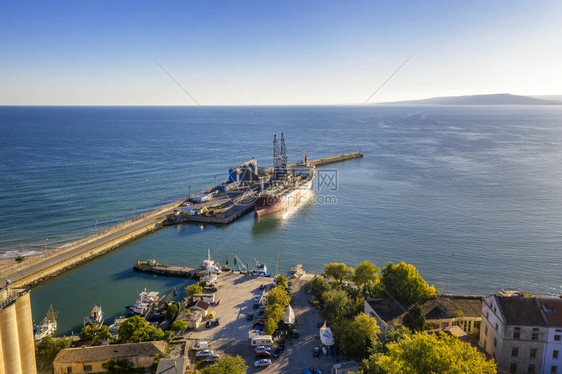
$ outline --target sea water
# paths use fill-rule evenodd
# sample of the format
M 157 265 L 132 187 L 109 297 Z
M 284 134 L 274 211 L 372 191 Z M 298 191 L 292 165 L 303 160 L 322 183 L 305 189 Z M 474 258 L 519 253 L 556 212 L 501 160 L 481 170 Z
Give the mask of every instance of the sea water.
M 146 288 L 164 293 L 184 287 L 191 281 L 133 273 L 132 267 L 138 259 L 156 258 L 158 262 L 198 267 L 210 248 L 213 259 L 233 266 L 234 254 L 251 266 L 258 260 L 267 264 L 270 271 L 285 272 L 300 262 L 310 272 L 321 272 L 325 262 L 344 262 L 353 266 L 366 259 L 382 267 L 389 261 L 413 263 L 427 281 L 446 293 L 488 294 L 503 288 L 515 288 L 550 297 L 562 294 L 559 270 L 562 260 L 562 108 L 555 106 L 446 106 L 440 107 L 370 106 L 357 111 L 355 107 L 209 107 L 210 116 L 197 107 L 0 107 L 0 259 L 39 253 L 89 234 L 225 180 L 229 169 L 255 156 L 260 166 L 272 166 L 272 134 L 284 132 L 290 162 L 300 161 L 304 149 L 310 159 L 361 150 L 365 158 L 320 167 L 311 201 L 292 213 L 254 219 L 251 214 L 228 225 L 187 224 L 164 228 L 34 288 L 31 294 L 34 321 L 40 321 L 51 303 L 59 313 L 59 335 L 80 331 L 82 320 L 95 304 L 102 305 L 109 323 Z

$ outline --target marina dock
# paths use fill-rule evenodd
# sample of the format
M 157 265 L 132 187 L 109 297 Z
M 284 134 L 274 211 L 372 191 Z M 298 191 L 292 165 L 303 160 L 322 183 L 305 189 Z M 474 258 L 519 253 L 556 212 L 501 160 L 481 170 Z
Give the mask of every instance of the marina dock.
M 169 222 L 169 218 L 174 216 L 183 218 L 183 222 L 229 223 L 253 210 L 253 196 L 260 187 L 258 183 L 254 183 L 244 188 L 230 190 L 222 198 L 213 196 L 207 200 L 199 197 L 199 202 L 194 203 L 189 201 L 201 196 L 210 196 L 213 192 L 218 190 L 220 186 L 213 186 L 197 193 L 162 206 L 154 210 L 108 228 L 40 255 L 27 258 L 23 261 L 14 263 L 0 270 L 0 287 L 5 287 L 9 279 L 11 283 L 10 288 L 19 288 L 30 287 L 101 255 L 152 232 L 168 224 L 174 224 L 174 222 Z M 318 166 L 359 158 L 363 156 L 360 152 L 355 152 L 331 157 L 309 160 L 311 164 Z M 187 209 L 199 209 L 204 214 L 194 215 L 188 214 Z M 261 168 L 259 173 L 267 173 L 267 168 Z M 185 208 L 186 214 L 180 213 Z
M 185 278 L 197 278 L 206 273 L 206 269 L 197 269 L 193 268 L 159 264 L 155 262 L 154 263 L 142 261 L 139 261 L 135 266 L 134 264 L 133 269 L 138 272 L 150 273 L 152 274 Z

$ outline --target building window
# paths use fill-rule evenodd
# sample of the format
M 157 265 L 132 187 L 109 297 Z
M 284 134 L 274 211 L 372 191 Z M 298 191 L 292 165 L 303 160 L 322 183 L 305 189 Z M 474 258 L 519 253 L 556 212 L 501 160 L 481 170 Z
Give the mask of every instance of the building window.
M 452 324 L 452 326 L 459 326 L 459 321 L 453 321 Z
M 489 316 L 489 312 L 487 309 L 486 313 L 486 317 L 488 320 Z
M 520 333 L 521 329 L 519 327 L 515 327 L 517 328 L 514 328 L 513 339 L 518 340 L 520 339 Z
M 494 336 L 494 347 L 498 346 L 497 345 L 497 340 Z
M 551 366 L 551 368 L 550 373 L 552 374 L 556 374 L 557 372 L 557 366 Z
M 561 335 L 555 335 L 554 337 L 554 341 L 560 341 L 561 339 Z
M 495 323 L 495 330 L 498 331 L 498 323 Z
M 533 364 L 529 364 L 528 369 L 528 373 L 535 373 L 535 365 Z
M 84 365 L 84 372 L 92 372 L 92 366 L 90 365 Z
M 538 328 L 533 328 L 532 332 L 532 336 L 531 339 L 534 340 L 538 340 L 539 330 Z
M 515 363 L 511 363 L 510 366 L 510 373 L 516 373 L 517 371 L 517 364 Z
M 487 336 L 488 332 L 488 327 L 489 326 L 485 325 L 484 335 Z
M 554 359 L 558 359 L 559 355 L 559 351 L 557 350 L 553 350 L 553 353 L 552 358 Z
M 474 321 L 473 324 L 474 329 L 479 329 L 480 327 L 480 323 L 481 325 L 480 321 Z
M 518 357 L 518 348 L 514 348 L 516 347 L 512 348 L 511 357 Z
M 537 353 L 537 349 L 535 348 L 531 348 L 530 351 L 530 358 L 536 358 Z
M 72 367 L 68 366 L 70 367 L 67 367 L 67 369 L 66 373 L 72 373 Z
M 485 339 L 484 342 L 483 347 L 485 351 L 486 347 L 487 343 L 486 345 L 487 341 Z

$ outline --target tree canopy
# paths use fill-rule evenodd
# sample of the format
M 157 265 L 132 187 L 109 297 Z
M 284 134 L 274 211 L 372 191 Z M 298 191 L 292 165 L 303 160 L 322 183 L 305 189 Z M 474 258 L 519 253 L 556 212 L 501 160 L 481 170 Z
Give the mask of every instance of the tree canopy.
M 152 326 L 143 318 L 139 316 L 133 316 L 124 321 L 119 328 L 118 333 L 118 341 L 123 343 L 126 342 L 138 342 L 158 340 L 164 339 L 164 332 L 160 329 Z
M 228 355 L 218 360 L 212 365 L 208 366 L 201 370 L 201 374 L 244 374 L 248 368 L 246 364 L 244 359 L 239 355 L 232 357 Z
M 72 338 L 61 338 L 53 339 L 52 337 L 48 336 L 42 339 L 36 346 L 37 363 L 40 368 L 48 370 L 52 370 L 52 362 L 60 350 L 72 347 Z
M 360 360 L 367 357 L 370 347 L 380 333 L 380 329 L 374 318 L 370 318 L 366 313 L 360 313 L 350 322 L 345 327 L 342 331 L 340 345 L 347 355 L 357 360 Z
M 414 265 L 408 264 L 402 262 L 396 265 L 389 262 L 382 270 L 382 275 L 380 281 L 382 296 L 386 296 L 390 295 L 400 301 L 409 305 L 416 302 L 425 297 L 429 297 L 437 294 L 436 290 L 433 286 L 429 286 L 425 280 L 420 276 Z
M 385 372 L 389 374 L 415 374 L 438 373 L 463 374 L 489 374 L 496 373 L 496 364 L 492 361 L 487 361 L 485 357 L 469 344 L 461 341 L 456 337 L 445 334 L 429 334 L 422 332 L 410 336 L 406 335 L 400 342 L 387 344 L 388 353 L 377 357 L 376 365 Z
M 289 304 L 291 299 L 283 287 L 275 287 L 271 289 L 267 295 L 267 304 L 271 306 L 272 305 L 278 305 L 284 310 Z
M 190 297 L 191 297 L 196 294 L 201 294 L 203 291 L 203 287 L 199 284 L 194 284 L 186 286 L 185 290 L 187 295 Z
M 357 265 L 353 278 L 353 282 L 359 287 L 360 287 L 364 294 L 367 294 L 373 292 L 377 283 L 378 283 L 380 276 L 380 268 L 368 261 L 363 261 Z
M 276 286 L 280 286 L 284 288 L 285 290 L 288 286 L 288 282 L 287 278 L 284 274 L 280 274 L 275 277 L 275 282 Z
M 328 322 L 330 324 L 336 323 L 341 321 L 352 313 L 353 309 L 353 302 L 349 297 L 346 291 L 341 289 L 332 289 L 327 291 L 323 294 L 322 299 L 324 300 L 322 313 L 324 317 Z
M 414 332 L 418 332 L 424 330 L 425 326 L 425 316 L 421 307 L 418 303 L 410 305 L 408 310 L 405 314 L 403 318 L 403 325 L 409 329 Z
M 344 279 L 350 279 L 354 276 L 355 270 L 351 267 L 348 266 L 344 263 L 329 263 L 324 266 L 324 274 L 328 277 L 333 278 L 341 284 Z

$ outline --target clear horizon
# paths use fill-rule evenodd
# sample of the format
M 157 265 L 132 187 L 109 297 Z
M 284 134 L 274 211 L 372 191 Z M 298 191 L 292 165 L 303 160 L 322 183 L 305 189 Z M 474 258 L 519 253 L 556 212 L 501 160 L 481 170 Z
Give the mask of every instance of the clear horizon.
M 499 1 L 495 2 L 476 1 L 467 3 L 439 1 L 425 3 L 360 1 L 351 3 L 309 1 L 303 2 L 175 2 L 56 2 L 49 3 L 4 2 L 1 16 L 0 105 L 65 106 L 197 106 L 184 89 L 203 106 L 326 105 L 362 105 L 374 93 L 368 103 L 423 99 L 434 97 L 505 93 L 527 96 L 560 95 L 562 52 L 559 47 L 562 31 L 558 25 L 562 14 L 562 2 Z

